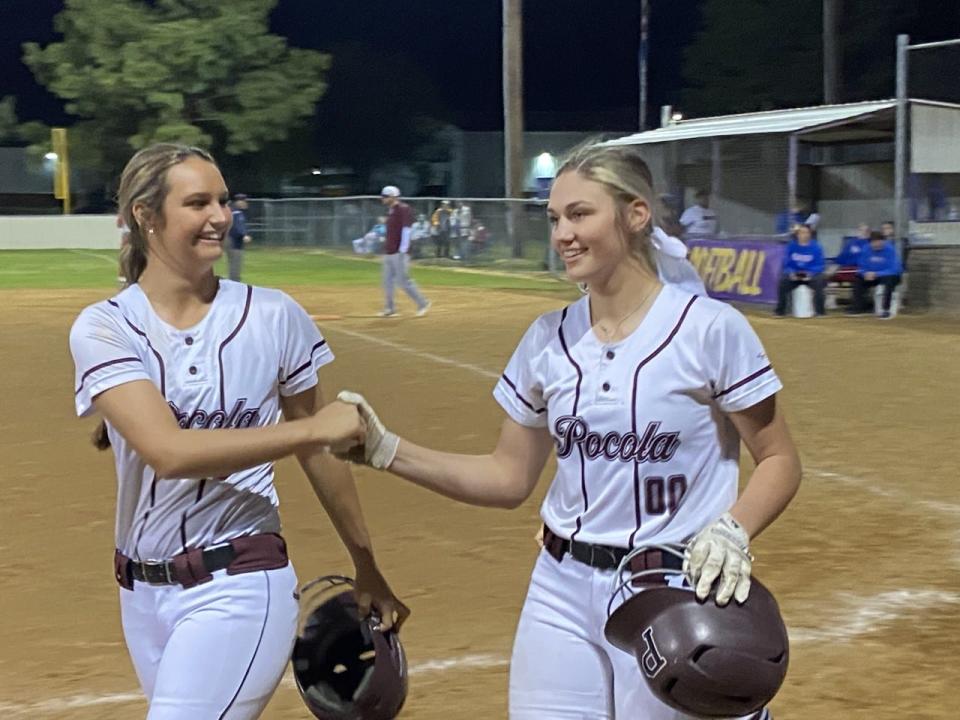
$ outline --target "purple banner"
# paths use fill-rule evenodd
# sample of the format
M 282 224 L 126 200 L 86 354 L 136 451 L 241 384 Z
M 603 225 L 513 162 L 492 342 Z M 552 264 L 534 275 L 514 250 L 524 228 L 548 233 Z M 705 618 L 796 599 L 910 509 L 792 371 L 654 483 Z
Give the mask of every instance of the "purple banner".
M 685 241 L 689 249 L 689 259 L 703 279 L 709 295 L 719 299 L 761 303 L 774 303 L 777 299 L 777 290 L 786 246 L 773 237 L 768 239 L 755 237 L 748 238 L 731 237 L 723 240 L 691 239 Z

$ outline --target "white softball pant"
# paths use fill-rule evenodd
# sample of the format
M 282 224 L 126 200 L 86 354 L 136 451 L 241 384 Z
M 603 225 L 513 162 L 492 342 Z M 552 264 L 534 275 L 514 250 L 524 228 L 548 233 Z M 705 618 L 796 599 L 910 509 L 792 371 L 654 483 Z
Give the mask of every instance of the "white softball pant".
M 297 626 L 298 604 L 294 597 L 297 582 L 292 564 L 284 568 L 231 575 L 224 570 L 215 572 L 213 580 L 186 590 L 178 585 L 152 585 L 136 582 L 133 591 L 120 589 L 122 623 L 128 649 L 149 705 L 147 720 L 252 720 L 259 717 L 280 681 L 291 654 Z
M 542 550 L 536 563 L 520 618 L 511 660 L 509 688 L 509 718 L 515 720 L 686 720 L 688 716 L 667 706 L 652 694 L 640 671 L 636 658 L 608 643 L 603 634 L 614 571 L 595 569 L 568 556 L 559 562 Z

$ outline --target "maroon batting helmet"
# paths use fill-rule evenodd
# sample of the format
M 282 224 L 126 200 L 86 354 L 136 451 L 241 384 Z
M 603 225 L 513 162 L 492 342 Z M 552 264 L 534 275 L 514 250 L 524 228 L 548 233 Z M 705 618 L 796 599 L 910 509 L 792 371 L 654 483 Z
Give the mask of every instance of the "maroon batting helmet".
M 704 602 L 698 601 L 690 586 L 674 587 L 662 583 L 663 576 L 682 575 L 681 571 L 660 569 L 638 573 L 618 583 L 610 607 L 625 592 L 632 595 L 608 616 L 604 635 L 616 647 L 635 656 L 645 680 L 655 695 L 666 704 L 687 714 L 705 718 L 742 716 L 761 710 L 774 696 L 782 684 L 787 670 L 789 653 L 787 632 L 774 596 L 754 577 L 749 597 L 743 605 L 733 602 L 723 607 L 716 605 L 714 590 Z M 621 563 L 621 570 L 629 567 L 630 557 L 650 548 L 637 548 Z M 656 573 L 660 582 L 644 585 L 645 577 Z M 682 555 L 674 546 L 657 546 L 661 550 Z
M 398 715 L 406 699 L 408 684 L 406 658 L 396 631 L 381 632 L 375 628 L 378 617 L 360 618 L 353 590 L 353 580 L 342 576 L 324 576 L 304 585 L 297 593 L 301 600 L 309 589 L 325 584 L 320 590 L 322 602 L 305 616 L 295 642 L 292 658 L 293 670 L 298 690 L 308 709 L 320 720 L 391 720 Z

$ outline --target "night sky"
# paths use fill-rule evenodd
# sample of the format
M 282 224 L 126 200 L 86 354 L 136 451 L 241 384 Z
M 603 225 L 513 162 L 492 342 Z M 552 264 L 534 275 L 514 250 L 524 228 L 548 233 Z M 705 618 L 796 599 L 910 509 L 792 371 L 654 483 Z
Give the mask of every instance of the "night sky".
M 271 18 L 271 30 L 286 37 L 293 46 L 326 50 L 342 42 L 359 42 L 401 53 L 432 82 L 451 122 L 469 130 L 492 130 L 502 127 L 501 62 L 501 0 L 279 0 Z M 524 0 L 524 96 L 527 128 L 538 130 L 633 130 L 637 126 L 639 25 L 640 0 Z M 44 45 L 56 39 L 51 19 L 63 6 L 63 0 L 0 0 L 0 95 L 15 95 L 20 120 L 66 121 L 60 102 L 38 85 L 21 61 L 21 43 L 33 40 Z M 649 93 L 650 122 L 656 124 L 660 104 L 675 102 L 680 88 L 681 51 L 696 29 L 700 0 L 671 0 L 652 3 Z

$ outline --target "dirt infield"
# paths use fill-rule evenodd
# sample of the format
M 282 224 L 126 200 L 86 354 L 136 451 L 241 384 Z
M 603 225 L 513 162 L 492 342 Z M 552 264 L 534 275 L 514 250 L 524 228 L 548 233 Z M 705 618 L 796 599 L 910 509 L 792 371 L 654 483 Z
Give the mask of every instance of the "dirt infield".
M 904 317 L 883 324 L 873 319 L 775 320 L 759 315 L 752 318 L 787 389 L 781 395 L 805 465 L 804 485 L 787 514 L 755 543 L 756 572 L 777 595 L 792 635 L 792 660 L 786 684 L 772 707 L 778 719 L 885 720 L 954 718 L 953 693 L 960 675 L 953 652 L 960 622 L 960 491 L 958 484 L 960 409 L 960 328 L 936 320 Z M 67 345 L 68 327 L 81 307 L 104 296 L 98 291 L 0 291 L 0 446 L 2 610 L 0 617 L 0 718 L 142 719 L 145 709 L 121 636 L 111 564 L 115 482 L 111 455 L 95 452 L 87 440 L 95 422 L 75 419 L 72 404 L 73 369 Z M 521 509 L 509 512 L 461 506 L 365 468 L 355 471 L 381 565 L 414 613 L 403 635 L 414 675 L 404 719 L 429 720 L 506 717 L 506 657 L 536 550 L 532 538 L 549 468 L 536 493 Z M 328 396 L 345 386 L 365 391 L 390 424 L 412 439 L 451 450 L 485 451 L 491 448 L 503 416 L 490 394 L 492 384 L 532 317 L 562 301 L 533 294 L 430 289 L 435 309 L 417 320 L 408 304 L 400 318 L 377 319 L 377 291 L 339 288 L 332 292 L 292 290 L 312 315 L 339 319 L 319 321 L 339 360 L 322 373 Z M 300 578 L 351 569 L 345 554 L 298 467 L 286 460 L 277 469 L 285 531 Z M 274 720 L 309 717 L 289 683 L 283 685 L 264 717 Z

